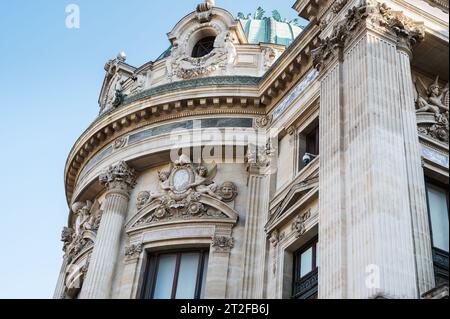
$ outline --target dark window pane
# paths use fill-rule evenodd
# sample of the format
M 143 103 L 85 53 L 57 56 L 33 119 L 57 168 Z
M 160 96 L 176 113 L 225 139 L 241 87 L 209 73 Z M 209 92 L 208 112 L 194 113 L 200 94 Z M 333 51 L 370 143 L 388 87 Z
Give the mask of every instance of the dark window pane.
M 214 48 L 215 36 L 210 36 L 212 37 L 206 37 L 197 42 L 197 43 L 194 47 L 192 54 L 192 57 L 197 58 L 202 57 L 210 53 Z

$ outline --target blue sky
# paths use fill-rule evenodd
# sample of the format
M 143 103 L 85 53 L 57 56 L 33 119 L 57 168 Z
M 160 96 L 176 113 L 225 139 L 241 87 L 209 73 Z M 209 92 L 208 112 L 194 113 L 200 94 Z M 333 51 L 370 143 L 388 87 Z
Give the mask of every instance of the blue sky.
M 62 244 L 59 240 L 62 227 L 67 224 L 68 209 L 64 193 L 63 174 L 66 158 L 74 142 L 98 114 L 98 96 L 104 76 L 103 65 L 121 50 L 126 51 L 128 63 L 139 66 L 159 56 L 169 46 L 166 34 L 183 16 L 192 11 L 201 0 L 179 0 L 173 1 L 151 0 L 74 0 L 70 1 L 54 0 L 0 0 L 0 105 L 1 115 L 0 134 L 1 138 L 0 175 L 0 239 L 2 246 L 0 257 L 0 298 L 52 298 L 62 260 Z M 240 11 L 251 14 L 260 5 L 268 12 L 278 9 L 283 18 L 291 19 L 297 17 L 291 7 L 295 0 L 216 0 L 216 5 L 227 9 L 235 15 Z M 80 29 L 67 29 L 65 25 L 66 16 L 65 7 L 72 2 L 80 7 Z

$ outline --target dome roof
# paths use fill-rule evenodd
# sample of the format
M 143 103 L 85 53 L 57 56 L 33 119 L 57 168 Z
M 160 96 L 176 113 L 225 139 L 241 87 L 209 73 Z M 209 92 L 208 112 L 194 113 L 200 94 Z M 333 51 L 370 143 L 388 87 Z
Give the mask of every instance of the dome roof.
M 297 19 L 292 20 L 288 22 L 288 21 L 282 19 L 278 11 L 274 10 L 271 17 L 264 17 L 265 12 L 260 6 L 253 15 L 249 14 L 246 17 L 243 13 L 239 13 L 237 18 L 240 20 L 249 43 L 253 44 L 264 43 L 270 43 L 288 46 L 292 43 L 299 34 L 303 31 L 302 27 L 298 25 Z

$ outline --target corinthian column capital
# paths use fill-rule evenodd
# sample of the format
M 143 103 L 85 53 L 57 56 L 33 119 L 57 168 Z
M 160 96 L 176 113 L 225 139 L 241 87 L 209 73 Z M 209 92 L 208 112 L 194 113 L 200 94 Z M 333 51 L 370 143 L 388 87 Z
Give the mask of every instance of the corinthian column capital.
M 332 28 L 331 32 L 321 37 L 319 46 L 312 51 L 313 64 L 318 70 L 334 58 L 339 57 L 339 52 L 355 39 L 360 32 L 367 29 L 389 36 L 396 41 L 399 48 L 406 50 L 410 53 L 413 46 L 423 40 L 425 33 L 423 23 L 414 21 L 406 16 L 401 12 L 395 11 L 388 7 L 386 3 L 380 3 L 375 0 L 361 0 L 358 4 L 350 8 L 341 20 L 336 22 Z
M 136 176 L 134 168 L 129 167 L 127 163 L 122 161 L 115 165 L 112 165 L 99 176 L 99 180 L 101 184 L 105 186 L 109 191 L 120 191 L 128 193 L 136 184 Z

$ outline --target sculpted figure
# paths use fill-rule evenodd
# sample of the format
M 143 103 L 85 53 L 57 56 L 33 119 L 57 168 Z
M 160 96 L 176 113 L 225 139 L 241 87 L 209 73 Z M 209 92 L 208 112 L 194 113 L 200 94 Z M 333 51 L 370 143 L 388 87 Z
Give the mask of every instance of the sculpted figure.
M 444 88 L 441 88 L 438 82 L 439 78 L 440 77 L 436 77 L 436 81 L 427 88 L 419 77 L 415 84 L 416 90 L 416 98 L 417 112 L 431 112 L 437 115 L 437 114 L 444 113 L 449 111 L 448 105 L 445 105 L 443 100 L 449 90 L 448 82 Z M 418 88 L 417 81 L 422 87 L 422 95 L 425 95 L 426 97 L 421 96 L 421 91 L 419 86 Z
M 160 182 L 160 186 L 162 190 L 167 191 L 172 190 L 173 188 L 173 187 L 169 185 L 169 179 L 168 181 L 169 175 L 170 173 L 168 172 L 158 171 L 158 175 Z
M 211 196 L 220 200 L 223 198 L 215 193 L 217 186 L 214 182 L 207 178 L 208 172 L 207 168 L 203 166 L 199 166 L 197 169 L 197 173 L 196 175 L 195 182 L 190 185 L 191 187 L 195 188 L 195 191 L 202 194 L 207 194 Z
M 83 231 L 90 228 L 88 224 L 91 218 L 90 213 L 90 211 L 92 207 L 92 202 L 88 201 L 84 203 L 82 202 L 78 202 L 73 204 L 72 209 L 73 211 L 76 215 L 77 216 L 75 224 L 75 233 L 76 235 L 80 235 Z
M 61 236 L 61 240 L 64 244 L 63 249 L 65 251 L 67 247 L 67 245 L 68 247 L 73 240 L 74 232 L 74 231 L 72 228 L 64 227 Z

